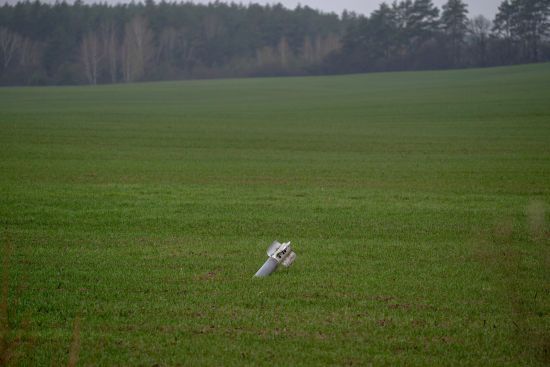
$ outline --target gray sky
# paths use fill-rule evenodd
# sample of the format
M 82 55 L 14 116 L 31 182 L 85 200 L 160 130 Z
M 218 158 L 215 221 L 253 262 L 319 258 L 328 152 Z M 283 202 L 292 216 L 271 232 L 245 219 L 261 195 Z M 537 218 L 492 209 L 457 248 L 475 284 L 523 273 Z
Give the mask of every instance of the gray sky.
M 235 2 L 247 3 L 251 2 L 264 4 L 271 3 L 281 3 L 287 7 L 294 8 L 297 4 L 307 5 L 313 8 L 340 13 L 345 9 L 363 14 L 370 14 L 384 0 L 233 0 Z M 496 13 L 498 6 L 503 0 L 464 0 L 469 6 L 470 16 L 482 14 L 492 19 Z M 447 0 L 434 0 L 434 3 L 440 8 Z M 128 2 L 131 0 L 102 0 L 110 3 L 123 2 Z M 17 0 L 0 0 L 0 4 L 17 2 Z M 192 0 L 196 3 L 207 3 L 213 0 Z M 53 2 L 56 0 L 41 0 L 48 2 Z M 86 2 L 94 2 L 94 0 L 83 0 Z M 231 0 L 221 0 L 229 3 Z M 386 0 L 389 4 L 392 0 Z
M 327 11 L 334 11 L 340 14 L 344 9 L 356 11 L 357 13 L 370 14 L 384 0 L 250 0 L 236 0 L 235 2 L 249 3 L 250 2 L 266 4 L 269 3 L 281 3 L 288 7 L 293 8 L 298 4 L 307 5 L 311 7 Z M 492 19 L 496 13 L 498 7 L 502 0 L 464 0 L 469 6 L 470 16 L 482 14 Z M 446 0 L 432 0 L 440 9 L 443 4 L 447 2 Z M 210 0 L 193 0 L 197 3 L 208 3 Z M 393 0 L 388 0 L 385 2 L 389 3 Z

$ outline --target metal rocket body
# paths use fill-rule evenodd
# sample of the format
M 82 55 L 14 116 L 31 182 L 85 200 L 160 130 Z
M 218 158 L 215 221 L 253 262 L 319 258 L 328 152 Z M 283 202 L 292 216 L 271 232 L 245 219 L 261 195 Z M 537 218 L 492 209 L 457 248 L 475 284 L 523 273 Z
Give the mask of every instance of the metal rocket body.
M 277 241 L 274 241 L 267 250 L 268 259 L 258 271 L 255 275 L 255 277 L 266 277 L 272 274 L 277 268 L 279 264 L 281 264 L 286 267 L 289 267 L 294 261 L 296 257 L 296 253 L 292 249 L 291 242 L 287 242 L 282 244 Z

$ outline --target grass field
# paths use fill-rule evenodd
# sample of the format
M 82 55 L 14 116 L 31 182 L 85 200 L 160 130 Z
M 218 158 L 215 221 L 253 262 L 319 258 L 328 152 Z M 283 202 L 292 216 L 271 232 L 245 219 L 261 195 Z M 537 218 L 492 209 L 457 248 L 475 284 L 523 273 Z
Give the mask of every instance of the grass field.
M 255 366 L 350 365 L 544 365 L 550 362 L 550 250 L 549 233 L 550 175 L 550 64 L 466 71 L 376 74 L 332 77 L 202 81 L 87 87 L 0 89 L 0 210 L 3 287 L 1 310 L 2 339 L 0 364 L 27 365 Z M 260 281 L 251 277 L 266 259 L 265 250 L 274 239 L 293 242 L 298 258 L 292 267 Z

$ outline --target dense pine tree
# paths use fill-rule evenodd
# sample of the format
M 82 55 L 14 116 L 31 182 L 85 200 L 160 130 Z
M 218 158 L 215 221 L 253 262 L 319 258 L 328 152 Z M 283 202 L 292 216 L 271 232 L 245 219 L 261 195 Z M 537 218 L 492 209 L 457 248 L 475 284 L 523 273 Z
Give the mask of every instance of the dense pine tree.
M 494 29 L 496 34 L 500 39 L 504 45 L 504 58 L 507 58 L 513 62 L 522 61 L 529 61 L 534 62 L 546 59 L 543 49 L 545 48 L 544 42 L 549 40 L 547 39 L 550 28 L 550 0 L 505 0 L 500 6 L 494 22 Z
M 449 58 L 452 65 L 457 66 L 461 64 L 464 45 L 468 27 L 468 12 L 467 5 L 461 0 L 449 0 L 443 7 L 443 11 L 441 21 L 444 31 Z

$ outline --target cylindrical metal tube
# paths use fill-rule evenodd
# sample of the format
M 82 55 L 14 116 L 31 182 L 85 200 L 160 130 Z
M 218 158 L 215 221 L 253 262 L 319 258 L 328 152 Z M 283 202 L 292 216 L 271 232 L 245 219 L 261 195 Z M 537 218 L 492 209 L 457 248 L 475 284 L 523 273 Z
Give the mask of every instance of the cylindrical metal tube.
M 278 262 L 273 258 L 269 257 L 265 263 L 263 265 L 257 272 L 254 277 L 266 277 L 273 273 L 276 269 L 278 265 Z

